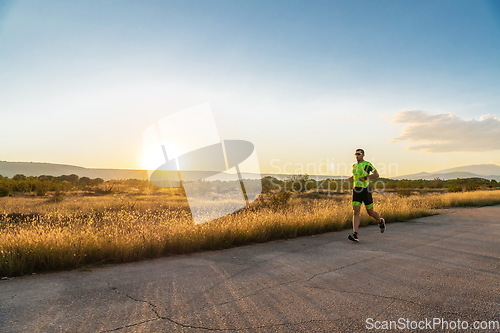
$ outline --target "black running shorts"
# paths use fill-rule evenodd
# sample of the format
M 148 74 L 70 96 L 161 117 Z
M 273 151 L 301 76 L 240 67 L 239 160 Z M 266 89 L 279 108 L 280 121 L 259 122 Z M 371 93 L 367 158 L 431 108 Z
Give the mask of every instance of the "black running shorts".
M 352 206 L 361 206 L 363 202 L 364 203 L 367 210 L 368 209 L 373 208 L 373 201 L 371 189 L 370 190 L 369 186 L 365 188 L 361 187 L 354 187 L 353 191 Z

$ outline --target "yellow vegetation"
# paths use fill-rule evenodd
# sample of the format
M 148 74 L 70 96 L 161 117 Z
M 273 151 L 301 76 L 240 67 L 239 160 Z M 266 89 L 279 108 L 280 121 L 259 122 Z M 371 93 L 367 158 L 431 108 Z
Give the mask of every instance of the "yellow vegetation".
M 185 198 L 175 193 L 161 193 L 147 195 L 68 196 L 61 202 L 50 202 L 40 197 L 22 197 L 0 198 L 0 276 L 12 276 L 48 270 L 69 269 L 93 264 L 131 261 L 179 253 L 225 248 L 253 242 L 260 242 L 350 228 L 352 213 L 349 195 L 334 195 L 319 199 L 293 197 L 286 205 L 271 206 L 256 202 L 251 207 L 208 223 L 194 226 Z M 436 213 L 431 209 L 461 206 L 478 206 L 500 204 L 500 191 L 476 191 L 472 192 L 401 196 L 389 193 L 374 193 L 375 209 L 389 222 L 403 221 Z M 361 225 L 375 223 L 364 212 Z

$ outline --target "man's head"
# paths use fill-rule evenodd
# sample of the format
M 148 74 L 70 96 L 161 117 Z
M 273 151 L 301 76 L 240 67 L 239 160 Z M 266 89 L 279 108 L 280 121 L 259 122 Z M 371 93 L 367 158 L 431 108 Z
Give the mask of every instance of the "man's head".
M 364 150 L 362 149 L 356 149 L 355 154 L 356 158 L 358 162 L 362 162 L 364 159 Z

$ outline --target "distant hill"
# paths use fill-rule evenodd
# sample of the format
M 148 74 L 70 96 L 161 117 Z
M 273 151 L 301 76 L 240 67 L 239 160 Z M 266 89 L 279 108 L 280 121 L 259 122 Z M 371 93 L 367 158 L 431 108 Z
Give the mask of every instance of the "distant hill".
M 97 178 L 101 178 L 105 180 L 114 179 L 147 179 L 147 172 L 142 170 L 110 169 L 95 169 L 69 165 L 48 163 L 30 162 L 12 162 L 0 161 L 0 175 L 10 178 L 17 174 L 22 174 L 28 176 L 35 176 L 48 175 L 55 176 L 75 174 L 81 177 Z
M 404 179 L 415 180 L 422 179 L 431 180 L 437 178 L 443 179 L 444 180 L 460 178 L 476 178 L 495 179 L 496 181 L 500 181 L 500 166 L 493 164 L 482 164 L 480 165 L 476 165 L 464 166 L 447 169 L 440 170 L 432 173 L 424 172 L 413 174 L 405 175 L 392 178 L 395 179 Z
M 496 175 L 500 175 L 500 167 L 499 165 L 491 164 L 480 164 L 478 165 L 474 165 L 464 166 L 447 169 L 441 170 L 434 173 L 443 173 L 462 172 L 466 172 L 484 176 Z

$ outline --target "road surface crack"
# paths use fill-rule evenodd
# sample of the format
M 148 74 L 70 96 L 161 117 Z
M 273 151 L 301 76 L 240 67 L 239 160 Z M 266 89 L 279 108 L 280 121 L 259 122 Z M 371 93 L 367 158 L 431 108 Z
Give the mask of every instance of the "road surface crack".
M 353 263 L 344 265 L 339 267 L 333 268 L 334 269 L 324 271 L 320 273 L 314 274 L 309 278 L 305 280 L 302 281 L 304 282 L 308 282 L 317 277 L 318 276 L 330 273 L 341 270 L 348 267 L 352 266 L 368 261 L 385 256 L 389 255 L 389 253 L 384 254 L 380 255 L 379 255 L 361 260 Z
M 197 329 L 209 331 L 228 332 L 234 332 L 250 330 L 261 329 L 283 326 L 293 326 L 313 323 L 318 322 L 329 322 L 332 320 L 317 319 L 313 319 L 305 321 L 293 322 L 286 322 L 274 324 L 244 327 L 240 328 L 231 328 L 209 327 L 192 325 L 183 323 L 162 315 L 158 312 L 158 308 L 156 305 L 149 301 L 136 298 L 126 293 L 119 292 L 116 287 L 108 287 L 114 292 L 118 295 L 124 296 L 136 302 L 146 303 L 151 309 L 155 316 L 155 318 L 145 320 L 135 323 L 125 325 L 111 329 L 107 330 L 101 331 L 101 333 L 117 331 L 123 329 L 132 327 L 144 324 L 149 322 L 161 320 L 166 320 L 174 324 L 184 328 Z
M 117 288 L 109 286 L 109 288 L 114 292 L 119 295 L 127 297 L 135 302 L 139 302 L 147 304 L 150 307 L 156 318 L 145 320 L 137 323 L 131 324 L 126 325 L 109 330 L 101 331 L 102 333 L 107 332 L 117 331 L 121 329 L 127 328 L 143 324 L 148 322 L 160 320 L 166 320 L 174 324 L 185 328 L 200 329 L 211 331 L 235 331 L 235 329 L 212 328 L 208 327 L 190 325 L 179 322 L 169 317 L 163 316 L 158 312 L 156 305 L 149 301 L 136 298 L 126 293 L 123 293 L 117 290 Z

